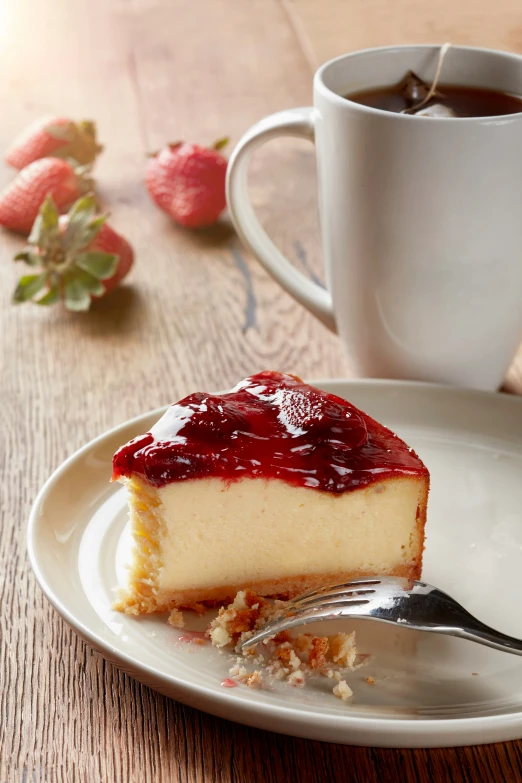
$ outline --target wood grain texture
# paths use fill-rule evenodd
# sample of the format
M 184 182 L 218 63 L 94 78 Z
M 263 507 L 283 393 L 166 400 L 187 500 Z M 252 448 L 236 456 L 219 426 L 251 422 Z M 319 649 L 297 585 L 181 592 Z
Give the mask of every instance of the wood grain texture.
M 100 191 L 115 225 L 134 245 L 138 261 L 129 283 L 81 316 L 9 304 L 18 269 L 9 259 L 23 243 L 4 232 L 0 237 L 0 375 L 2 379 L 0 535 L 0 782 L 149 781 L 242 783 L 296 781 L 522 780 L 522 743 L 440 751 L 390 751 L 333 746 L 274 735 L 213 718 L 155 694 L 110 665 L 77 638 L 46 603 L 29 572 L 24 537 L 29 508 L 39 487 L 62 460 L 90 438 L 127 418 L 199 388 L 224 388 L 243 375 L 268 367 L 298 372 L 306 377 L 346 376 L 351 373 L 337 340 L 274 284 L 240 246 L 226 220 L 213 229 L 191 234 L 175 227 L 149 202 L 142 180 L 146 154 L 165 141 L 184 137 L 207 142 L 228 133 L 234 142 L 251 123 L 270 112 L 311 102 L 311 65 L 346 49 L 393 40 L 440 40 L 466 34 L 471 42 L 522 48 L 522 14 L 513 0 L 502 0 L 491 23 L 485 21 L 472 0 L 459 4 L 438 0 L 427 9 L 405 0 L 390 5 L 384 0 L 198 0 L 5 0 L 0 6 L 0 100 L 4 109 L 0 131 L 0 150 L 33 118 L 52 112 L 96 118 L 106 149 L 97 168 Z M 302 142 L 271 143 L 256 159 L 252 176 L 253 198 L 265 224 L 286 253 L 311 276 L 322 277 L 314 193 L 313 149 Z M 522 392 L 522 361 L 516 362 L 507 378 L 510 391 Z M 3 166 L 0 185 L 13 175 Z
M 419 43 L 434 44 L 448 42 L 455 44 L 508 50 L 522 52 L 522 8 L 518 0 L 504 0 L 494 9 L 486 3 L 467 0 L 457 3 L 452 0 L 433 0 L 428 4 L 420 6 L 415 0 L 396 0 L 392 4 L 381 0 L 290 0 L 281 0 L 295 28 L 303 50 L 313 70 L 327 60 L 349 51 L 376 46 Z

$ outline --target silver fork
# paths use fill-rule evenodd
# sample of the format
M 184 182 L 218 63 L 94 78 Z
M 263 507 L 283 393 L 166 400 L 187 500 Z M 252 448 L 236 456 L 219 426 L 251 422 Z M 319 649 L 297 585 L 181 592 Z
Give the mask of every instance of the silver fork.
M 494 630 L 478 620 L 445 592 L 427 583 L 396 577 L 370 577 L 341 584 L 325 586 L 317 590 L 306 592 L 287 604 L 280 616 L 269 622 L 240 646 L 246 649 L 284 630 L 309 623 L 340 618 L 371 619 L 417 630 L 457 636 L 492 648 L 522 656 L 522 641 Z

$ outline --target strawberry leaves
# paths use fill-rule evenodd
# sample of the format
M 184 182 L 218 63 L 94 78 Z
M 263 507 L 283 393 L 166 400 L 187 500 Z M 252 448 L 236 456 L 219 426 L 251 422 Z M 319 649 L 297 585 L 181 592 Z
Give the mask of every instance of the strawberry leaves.
M 16 303 L 24 302 L 34 298 L 44 287 L 48 281 L 49 275 L 48 271 L 37 275 L 26 275 L 21 277 L 13 294 L 13 301 Z
M 103 146 L 98 143 L 95 123 L 91 121 L 86 120 L 77 123 L 72 121 L 67 122 L 65 125 L 51 124 L 46 127 L 47 133 L 53 138 L 64 142 L 64 145 L 53 151 L 53 156 L 67 159 L 71 159 L 79 164 L 90 164 L 94 162 L 96 158 L 103 150 Z
M 105 289 L 101 281 L 93 275 L 83 270 L 79 269 L 75 272 L 75 278 L 85 291 L 94 296 L 101 296 L 105 293 Z
M 24 261 L 27 265 L 32 267 L 39 266 L 41 262 L 39 254 L 29 251 L 24 251 L 15 255 L 14 258 L 15 261 Z
M 118 258 L 116 255 L 98 251 L 91 251 L 79 255 L 76 260 L 77 266 L 89 273 L 99 280 L 110 279 L 114 274 L 118 264 Z
M 64 236 L 64 241 L 69 253 L 73 253 L 87 247 L 98 235 L 107 218 L 107 215 L 96 215 L 97 205 L 96 198 L 92 193 L 77 200 L 70 209 L 67 218 L 67 224 Z
M 40 267 L 40 273 L 23 276 L 19 281 L 13 296 L 14 303 L 30 301 L 43 305 L 49 305 L 62 298 L 68 310 L 76 312 L 89 310 L 92 297 L 104 296 L 105 288 L 102 281 L 111 279 L 118 269 L 119 255 L 104 252 L 91 247 L 105 222 L 106 215 L 96 215 L 96 200 L 93 194 L 79 198 L 71 208 L 66 218 L 61 220 L 53 199 L 49 195 L 43 202 L 30 234 L 27 249 L 15 256 L 15 260 L 23 261 L 33 268 Z
M 49 195 L 44 201 L 35 220 L 28 239 L 28 244 L 45 250 L 52 241 L 56 242 L 59 232 L 59 215 L 58 210 L 52 198 Z
M 89 310 L 91 299 L 90 293 L 81 280 L 73 271 L 65 274 L 63 280 L 64 296 L 65 304 L 68 310 L 75 312 Z
M 60 297 L 60 293 L 58 288 L 56 284 L 52 284 L 48 289 L 45 295 L 38 299 L 32 299 L 37 304 L 43 306 L 49 306 L 59 301 Z
M 229 137 L 223 137 L 217 140 L 216 140 L 212 146 L 213 150 L 219 151 L 226 147 L 229 143 L 230 139 Z

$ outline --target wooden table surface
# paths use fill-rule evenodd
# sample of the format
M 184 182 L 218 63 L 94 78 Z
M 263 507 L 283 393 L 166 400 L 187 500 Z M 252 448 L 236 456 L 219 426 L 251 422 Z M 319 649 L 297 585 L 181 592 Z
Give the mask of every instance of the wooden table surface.
M 279 736 L 214 718 L 164 698 L 126 676 L 81 642 L 45 601 L 29 570 L 24 541 L 28 511 L 39 487 L 66 456 L 108 427 L 195 390 L 226 387 L 245 375 L 268 367 L 297 372 L 306 378 L 351 375 L 338 340 L 279 289 L 241 247 L 226 219 L 213 229 L 194 234 L 177 228 L 149 202 L 143 183 L 145 155 L 166 141 L 182 138 L 208 143 L 228 133 L 234 142 L 255 121 L 269 112 L 311 102 L 311 74 L 318 63 L 344 51 L 375 44 L 444 41 L 522 50 L 522 7 L 519 0 L 498 0 L 493 6 L 474 0 L 435 0 L 423 5 L 404 0 L 112 0 L 4 0 L 0 3 L 1 149 L 31 120 L 47 113 L 96 118 L 106 150 L 97 167 L 101 196 L 111 211 L 113 225 L 132 241 L 138 258 L 130 283 L 81 316 L 9 303 L 18 269 L 9 259 L 21 246 L 21 239 L 1 233 L 0 346 L 2 465 L 0 548 L 0 681 L 0 781 L 36 781 L 165 781 L 237 783 L 260 781 L 522 781 L 522 742 L 464 749 L 407 751 L 343 747 Z M 322 275 L 316 216 L 313 149 L 308 144 L 284 141 L 270 144 L 256 159 L 252 180 L 254 200 L 265 224 L 282 249 L 310 274 Z M 514 361 L 506 382 L 508 390 L 522 393 L 522 359 Z M 6 183 L 13 173 L 3 166 L 0 175 Z

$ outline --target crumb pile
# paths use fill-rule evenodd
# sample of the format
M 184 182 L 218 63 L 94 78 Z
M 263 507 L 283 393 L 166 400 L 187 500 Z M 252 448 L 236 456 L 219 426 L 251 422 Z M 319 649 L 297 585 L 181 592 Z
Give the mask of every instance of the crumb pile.
M 361 665 L 355 644 L 355 634 L 338 633 L 330 636 L 315 636 L 309 633 L 304 633 L 294 637 L 286 630 L 242 652 L 239 646 L 270 620 L 275 619 L 287 605 L 284 601 L 269 602 L 249 591 L 240 591 L 228 607 L 221 607 L 218 616 L 210 623 L 206 633 L 216 648 L 231 648 L 239 655 L 229 672 L 233 679 L 254 688 L 261 688 L 266 678 L 283 681 L 290 686 L 303 687 L 307 679 L 314 673 L 321 674 L 335 681 L 332 694 L 344 701 L 353 695 L 343 676 L 344 672 L 357 668 Z M 181 620 L 178 611 L 170 621 L 178 627 Z

